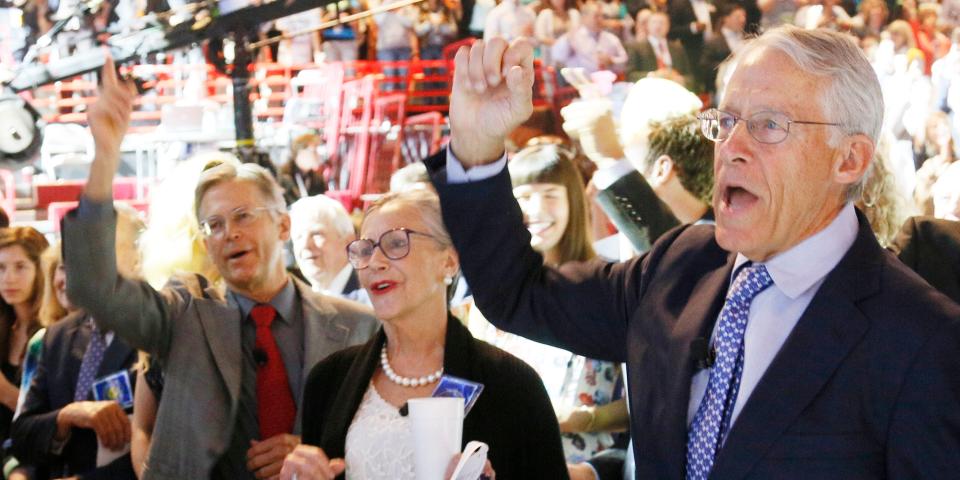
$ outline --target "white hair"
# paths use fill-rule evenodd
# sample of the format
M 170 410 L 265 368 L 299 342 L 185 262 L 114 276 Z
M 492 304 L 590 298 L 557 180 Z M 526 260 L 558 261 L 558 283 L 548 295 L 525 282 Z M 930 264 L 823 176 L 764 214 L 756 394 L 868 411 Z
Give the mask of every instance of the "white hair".
M 819 96 L 827 121 L 840 123 L 837 129 L 848 135 L 862 134 L 868 136 L 876 146 L 879 138 L 883 119 L 884 105 L 880 84 L 875 72 L 863 52 L 848 35 L 824 29 L 807 30 L 792 26 L 784 26 L 770 30 L 746 45 L 739 55 L 743 58 L 763 48 L 775 49 L 785 54 L 802 70 L 811 75 L 830 79 L 829 85 Z M 851 200 L 859 196 L 869 174 L 869 169 L 860 180 L 847 189 L 847 199 Z M 842 137 L 835 133 L 830 140 L 830 146 L 836 146 Z
M 298 229 L 303 222 L 310 223 L 317 223 L 329 226 L 342 237 L 350 238 L 355 235 L 354 225 L 346 210 L 340 202 L 324 195 L 317 195 L 299 199 L 290 206 L 289 211 L 293 228 Z

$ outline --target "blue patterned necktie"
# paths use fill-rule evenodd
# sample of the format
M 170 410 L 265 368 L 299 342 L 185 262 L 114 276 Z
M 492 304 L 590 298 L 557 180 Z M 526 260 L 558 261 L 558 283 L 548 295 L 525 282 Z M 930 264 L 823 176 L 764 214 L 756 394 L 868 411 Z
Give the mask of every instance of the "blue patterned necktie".
M 743 368 L 744 350 L 744 335 L 751 303 L 758 294 L 774 283 L 764 265 L 746 265 L 736 276 L 727 295 L 725 303 L 721 311 L 715 339 L 716 360 L 709 374 L 708 386 L 688 432 L 687 451 L 687 480 L 705 480 L 709 476 L 717 453 L 729 429 L 730 419 L 738 391 Z
M 90 341 L 83 357 L 75 390 L 74 401 L 82 401 L 86 400 L 94 382 L 95 376 L 102 362 L 107 345 L 104 336 L 98 329 L 95 322 L 90 321 L 91 325 Z

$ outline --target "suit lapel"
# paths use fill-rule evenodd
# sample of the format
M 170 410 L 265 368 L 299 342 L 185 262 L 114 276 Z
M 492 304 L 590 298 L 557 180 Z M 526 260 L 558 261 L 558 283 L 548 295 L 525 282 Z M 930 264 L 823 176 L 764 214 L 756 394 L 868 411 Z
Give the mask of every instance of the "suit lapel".
M 347 282 L 342 291 L 342 294 L 348 294 L 357 290 L 361 288 L 356 270 L 351 270 L 350 276 Z
M 231 411 L 238 405 L 241 382 L 242 361 L 241 342 L 241 324 L 242 320 L 238 307 L 231 302 L 227 304 L 199 299 L 195 299 L 201 326 L 207 343 L 225 383 L 231 402 Z
M 126 370 L 128 358 L 136 353 L 125 341 L 115 334 L 114 338 L 106 350 L 102 361 L 97 371 L 96 378 L 106 376 L 121 370 Z M 133 378 L 131 378 L 131 387 L 133 387 Z
M 839 265 L 830 273 L 754 390 L 733 426 L 713 468 L 711 478 L 737 479 L 745 477 L 756 463 L 811 402 L 867 331 L 870 324 L 854 304 L 862 298 L 876 293 L 879 289 L 880 249 L 868 227 L 864 228 L 865 220 L 861 217 L 861 228 L 856 241 Z
M 66 329 L 65 336 L 68 340 L 67 344 L 69 349 L 68 360 L 61 366 L 65 369 L 65 373 L 60 378 L 73 383 L 68 386 L 71 399 L 75 393 L 76 385 L 78 379 L 83 358 L 89 343 L 91 331 L 90 327 L 87 323 L 88 316 L 82 313 L 79 318 L 60 320 L 65 322 L 70 321 L 74 323 Z
M 311 291 L 305 284 L 295 279 L 294 281 L 302 300 L 304 339 L 304 366 L 302 375 L 304 384 L 311 368 L 330 354 L 346 347 L 353 327 L 343 320 L 332 306 L 323 300 L 322 296 Z
M 690 397 L 691 377 L 696 372 L 689 345 L 696 338 L 709 338 L 719 312 L 722 307 L 736 255 L 731 254 L 724 265 L 703 276 L 698 285 L 692 290 L 696 298 L 707 299 L 703 301 L 691 301 L 681 314 L 671 332 L 666 371 L 678 372 L 679 374 L 666 376 L 666 412 L 655 417 L 661 424 L 652 431 L 671 432 L 668 438 L 653 441 L 663 458 L 671 458 L 670 464 L 679 466 L 676 477 L 681 478 L 685 463 L 687 436 L 687 414 Z M 647 378 L 665 378 L 661 373 Z

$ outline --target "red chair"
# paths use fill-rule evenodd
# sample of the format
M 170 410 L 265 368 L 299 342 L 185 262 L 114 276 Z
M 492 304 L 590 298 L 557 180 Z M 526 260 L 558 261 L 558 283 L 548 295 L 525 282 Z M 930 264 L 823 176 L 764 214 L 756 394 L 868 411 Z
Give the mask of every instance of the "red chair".
M 72 201 L 68 202 L 56 202 L 50 203 L 47 207 L 47 219 L 51 224 L 53 232 L 61 232 L 61 221 L 65 214 L 78 206 L 78 201 Z M 144 200 L 122 200 L 117 202 L 126 204 L 132 207 L 145 216 L 148 214 L 149 206 L 149 202 Z
M 403 125 L 405 118 L 406 95 L 401 94 L 381 95 L 374 100 L 374 112 L 371 126 L 370 149 L 365 170 L 364 189 L 360 194 L 371 193 L 382 193 L 389 191 L 389 185 L 391 174 L 400 167 L 403 136 Z
M 407 117 L 403 122 L 402 153 L 404 165 L 421 161 L 438 152 L 442 144 L 442 137 L 445 118 L 441 113 L 434 111 Z
M 373 76 L 367 76 L 359 79 L 344 82 L 342 89 L 343 99 L 338 144 L 345 149 L 343 166 L 334 174 L 334 184 L 345 185 L 345 189 L 328 191 L 327 195 L 340 201 L 349 212 L 360 206 L 360 196 L 364 191 L 367 161 L 370 144 L 370 134 L 374 101 L 378 87 L 378 79 Z
M 449 44 L 443 48 L 442 53 L 442 58 L 446 60 L 453 60 L 457 52 L 461 46 L 471 46 L 478 39 L 471 37 L 469 37 Z

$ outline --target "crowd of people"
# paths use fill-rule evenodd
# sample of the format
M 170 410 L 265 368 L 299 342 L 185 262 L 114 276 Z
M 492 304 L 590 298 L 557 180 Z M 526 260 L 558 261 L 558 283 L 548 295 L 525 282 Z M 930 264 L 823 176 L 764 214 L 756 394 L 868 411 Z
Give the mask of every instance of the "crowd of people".
M 957 470 L 960 363 L 960 120 L 960 2 L 810 1 L 525 1 L 427 2 L 287 42 L 273 55 L 284 62 L 432 59 L 458 37 L 483 38 L 456 53 L 449 117 L 450 143 L 434 157 L 395 171 L 389 190 L 357 215 L 326 195 L 321 135 L 298 136 L 275 172 L 221 153 L 196 154 L 152 190 L 148 219 L 113 201 L 112 186 L 137 93 L 107 62 L 100 99 L 87 111 L 96 154 L 78 208 L 67 214 L 55 243 L 29 226 L 0 227 L 0 423 L 6 478 L 415 479 L 407 400 L 430 396 L 442 377 L 456 377 L 485 386 L 463 423 L 463 440 L 488 443 L 486 478 L 941 478 Z M 566 79 L 583 96 L 562 110 L 562 131 L 545 131 L 515 148 L 510 138 L 531 116 L 535 61 L 584 71 Z M 343 1 L 263 27 L 293 32 L 373 5 Z M 611 90 L 588 74 L 610 70 L 631 83 Z

